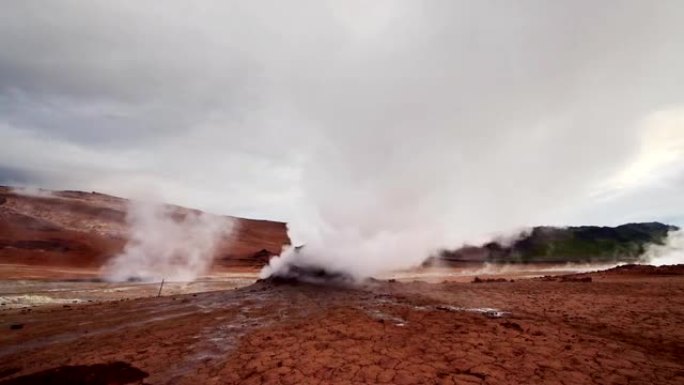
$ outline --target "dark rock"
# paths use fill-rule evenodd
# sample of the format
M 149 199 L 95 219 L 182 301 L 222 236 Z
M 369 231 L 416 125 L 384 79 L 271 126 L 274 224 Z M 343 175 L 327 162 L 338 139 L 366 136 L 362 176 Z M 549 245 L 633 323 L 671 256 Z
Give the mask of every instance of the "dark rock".
M 63 366 L 14 378 L 0 382 L 3 385 L 24 385 L 47 384 L 68 384 L 91 385 L 104 385 L 121 384 L 142 383 L 143 379 L 148 377 L 148 373 L 132 366 L 128 363 L 119 361 L 110 363 L 104 364 L 69 366 Z
M 472 283 L 492 283 L 509 282 L 507 279 L 503 278 L 484 278 L 475 277 Z
M 505 328 L 510 329 L 512 329 L 521 332 L 523 331 L 522 327 L 517 323 L 508 321 L 506 321 L 500 324 Z
M 580 277 L 566 276 L 562 276 L 561 278 L 561 282 L 575 282 L 588 283 L 592 282 L 592 278 L 588 276 Z

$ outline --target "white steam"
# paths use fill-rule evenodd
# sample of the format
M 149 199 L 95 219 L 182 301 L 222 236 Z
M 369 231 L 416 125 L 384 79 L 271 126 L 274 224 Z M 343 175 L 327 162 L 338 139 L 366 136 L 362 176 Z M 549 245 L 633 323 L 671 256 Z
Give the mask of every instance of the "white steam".
M 381 231 L 365 236 L 349 228 L 338 232 L 334 230 L 319 238 L 310 238 L 311 242 L 306 243 L 304 247 L 286 246 L 283 252 L 280 256 L 272 258 L 268 265 L 263 268 L 260 274 L 262 279 L 279 272 L 286 273 L 292 265 L 322 268 L 331 272 L 340 272 L 350 274 L 357 278 L 363 278 L 381 272 L 402 267 L 414 267 L 422 263 L 439 243 L 437 238 L 430 233 L 431 229 L 409 228 L 405 230 L 391 231 Z
M 620 162 L 605 161 L 604 148 L 613 145 L 622 128 L 616 125 L 597 136 L 578 128 L 568 132 L 564 123 L 539 121 L 531 116 L 516 122 L 499 122 L 486 119 L 453 130 L 450 112 L 431 105 L 432 116 L 443 115 L 442 119 L 420 128 L 397 120 L 394 131 L 378 132 L 342 127 L 319 138 L 318 150 L 302 171 L 302 211 L 290 224 L 290 236 L 294 243 L 307 245 L 298 251 L 288 249 L 261 272 L 264 277 L 292 265 L 308 265 L 365 277 L 388 271 L 416 266 L 440 249 L 454 249 L 466 244 L 477 244 L 505 234 L 520 234 L 520 229 L 540 225 L 569 225 L 582 204 L 616 193 L 622 184 L 606 185 L 605 181 L 621 171 Z M 680 108 L 654 113 L 661 118 L 654 124 L 651 114 L 631 129 L 644 133 L 660 129 L 662 125 L 684 128 L 679 118 L 684 110 Z M 539 125 L 534 135 L 517 135 L 513 132 L 500 130 L 499 126 L 511 124 L 521 127 Z M 369 121 L 384 120 L 383 113 L 398 107 L 390 105 L 382 108 L 361 111 Z M 681 139 L 684 129 L 667 131 L 668 144 Z M 659 168 L 650 170 L 653 175 L 672 171 L 672 163 L 658 163 Z M 626 144 L 622 155 L 628 164 L 641 161 L 639 155 L 632 160 Z
M 369 18 L 340 17 L 339 29 L 351 35 L 327 42 L 325 33 L 309 44 L 328 43 L 318 51 L 303 52 L 298 66 L 266 67 L 280 81 L 270 84 L 271 100 L 282 101 L 300 136 L 292 147 L 298 150 L 298 210 L 289 221 L 293 243 L 307 245 L 297 252 L 289 249 L 262 271 L 263 277 L 297 263 L 366 276 L 417 265 L 440 248 L 452 249 L 535 225 L 562 225 L 592 223 L 612 224 L 622 219 L 602 211 L 606 200 L 642 186 L 636 176 L 647 173 L 657 180 L 681 173 L 682 100 L 656 72 L 656 68 L 670 68 L 679 80 L 682 70 L 669 67 L 684 57 L 670 55 L 671 31 L 680 30 L 669 17 L 669 10 L 648 8 L 659 18 L 657 24 L 638 7 L 617 14 L 609 7 L 589 10 L 572 7 L 501 7 L 480 3 L 472 8 L 456 1 L 421 7 L 412 3 L 379 2 L 377 19 L 363 9 L 351 13 Z M 666 157 L 648 162 L 648 155 L 660 153 L 665 146 L 675 146 Z M 599 22 L 601 15 L 611 15 L 609 24 Z M 649 137 L 655 138 L 645 149 L 642 145 Z M 624 169 L 640 170 L 625 175 Z
M 644 261 L 652 265 L 659 266 L 663 265 L 684 264 L 684 230 L 679 230 L 675 231 L 670 231 L 666 239 L 665 244 L 661 245 L 650 245 L 644 256 Z
M 55 196 L 52 191 L 44 189 L 39 188 L 34 186 L 16 186 L 11 188 L 11 192 L 16 193 L 14 194 L 25 196 L 39 198 L 54 198 Z
M 147 281 L 157 281 L 163 279 L 170 281 L 191 281 L 208 271 L 211 265 L 218 242 L 224 237 L 229 237 L 236 225 L 232 219 L 198 212 L 180 212 L 170 206 L 141 202 L 132 202 L 129 206 L 126 219 L 129 226 L 129 238 L 123 252 L 112 259 L 103 267 L 102 275 L 107 279 L 113 281 L 123 281 L 133 279 L 139 279 Z

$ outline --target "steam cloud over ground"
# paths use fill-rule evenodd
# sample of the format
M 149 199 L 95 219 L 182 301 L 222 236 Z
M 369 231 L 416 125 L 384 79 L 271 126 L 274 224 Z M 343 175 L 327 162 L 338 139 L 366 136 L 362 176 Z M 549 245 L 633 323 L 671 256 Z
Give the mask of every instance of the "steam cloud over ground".
M 212 212 L 289 221 L 293 243 L 307 245 L 297 253 L 288 249 L 263 274 L 293 262 L 322 265 L 361 276 L 416 265 L 435 250 L 513 233 L 532 225 L 606 224 L 657 220 L 684 225 L 684 31 L 684 5 L 679 1 L 600 3 L 584 1 L 466 2 L 373 1 L 219 2 L 198 7 L 184 0 L 173 0 L 158 8 L 130 0 L 47 3 L 16 2 L 3 8 L 0 25 L 0 182 L 102 191 L 127 196 L 147 187 L 163 191 L 162 200 Z
M 203 213 L 189 213 L 183 216 L 168 206 L 146 202 L 135 202 L 130 205 L 127 215 L 127 222 L 129 226 L 129 239 L 123 253 L 111 259 L 103 269 L 103 276 L 110 281 L 124 281 L 132 279 L 139 279 L 149 281 L 192 281 L 208 271 L 214 258 L 214 250 L 221 237 L 229 235 L 236 224 L 228 218 L 208 215 Z
M 676 264 L 684 264 L 684 230 L 678 230 L 669 232 L 665 245 L 654 245 L 650 246 L 646 253 L 644 258 L 647 263 L 657 266 Z

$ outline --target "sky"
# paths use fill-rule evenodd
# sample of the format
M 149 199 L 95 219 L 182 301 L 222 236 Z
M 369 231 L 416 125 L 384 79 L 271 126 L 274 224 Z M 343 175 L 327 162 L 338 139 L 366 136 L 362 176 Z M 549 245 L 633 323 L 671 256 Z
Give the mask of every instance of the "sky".
M 680 1 L 372 1 L 116 1 L 5 1 L 0 21 L 0 184 L 97 191 L 133 198 L 144 196 L 222 214 L 289 221 L 292 234 L 304 241 L 317 238 L 323 244 L 369 241 L 367 249 L 423 251 L 426 244 L 456 244 L 533 225 L 612 224 L 657 220 L 684 225 L 684 22 L 684 4 Z

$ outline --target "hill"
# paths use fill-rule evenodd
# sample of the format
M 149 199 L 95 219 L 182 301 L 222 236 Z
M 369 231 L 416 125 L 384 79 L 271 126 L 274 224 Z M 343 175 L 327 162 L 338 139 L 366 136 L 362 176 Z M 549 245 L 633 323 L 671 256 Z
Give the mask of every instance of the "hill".
M 0 186 L 0 263 L 7 264 L 58 266 L 82 268 L 98 268 L 123 249 L 128 237 L 128 227 L 126 223 L 126 213 L 130 200 L 93 192 L 39 190 L 31 192 L 20 192 L 8 187 Z M 260 268 L 273 255 L 279 253 L 283 245 L 289 244 L 286 223 L 222 216 L 213 216 L 237 224 L 233 233 L 222 235 L 215 253 L 213 268 L 251 267 Z M 197 210 L 167 205 L 175 217 L 183 217 L 192 213 L 202 213 Z
M 629 262 L 637 262 L 650 244 L 662 244 L 669 231 L 677 230 L 677 227 L 656 222 L 631 223 L 613 227 L 583 226 L 562 228 L 542 226 L 535 227 L 508 246 L 495 241 L 478 246 L 467 245 L 455 250 L 443 250 L 437 258 L 446 263 L 473 262 L 542 263 L 563 262 L 612 262 L 616 261 Z

